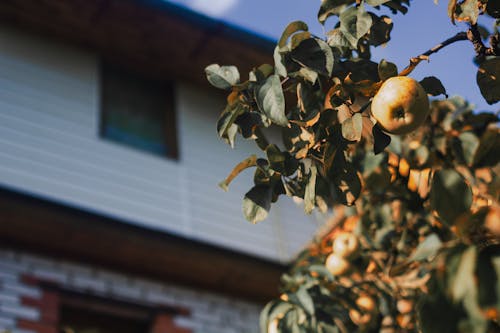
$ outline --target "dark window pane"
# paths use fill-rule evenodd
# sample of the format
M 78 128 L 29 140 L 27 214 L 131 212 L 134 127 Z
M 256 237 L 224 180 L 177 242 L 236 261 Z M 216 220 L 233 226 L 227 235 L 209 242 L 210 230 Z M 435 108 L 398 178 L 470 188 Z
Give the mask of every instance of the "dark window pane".
M 116 316 L 79 307 L 63 306 L 60 312 L 60 327 L 61 331 L 64 329 L 69 332 L 82 333 L 149 333 L 149 323 L 147 322 L 131 318 L 127 318 L 122 316 Z
M 173 89 L 171 84 L 146 79 L 122 69 L 105 63 L 102 68 L 102 108 L 101 135 L 106 139 L 138 149 L 159 155 L 175 157 L 176 153 L 175 140 L 175 125 L 173 105 Z

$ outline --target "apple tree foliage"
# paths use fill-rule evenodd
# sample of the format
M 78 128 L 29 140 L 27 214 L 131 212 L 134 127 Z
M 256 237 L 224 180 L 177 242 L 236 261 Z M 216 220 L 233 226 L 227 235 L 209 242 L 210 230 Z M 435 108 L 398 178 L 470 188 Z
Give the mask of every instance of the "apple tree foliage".
M 500 101 L 500 55 L 498 26 L 500 22 L 500 0 L 449 0 L 448 11 L 451 21 L 464 27 L 464 31 L 411 59 L 409 65 L 401 70 L 387 59 L 377 63 L 371 60 L 371 48 L 389 43 L 393 24 L 390 15 L 404 14 L 411 9 L 409 0 L 323 0 L 318 13 L 319 22 L 334 27 L 321 38 L 310 33 L 305 23 L 296 20 L 286 27 L 274 50 L 274 64 L 263 64 L 253 69 L 244 81 L 234 66 L 209 65 L 206 69 L 207 80 L 213 85 L 228 92 L 227 104 L 217 123 L 218 135 L 233 147 L 238 134 L 255 142 L 262 153 L 243 159 L 220 185 L 224 188 L 243 170 L 254 167 L 254 183 L 243 199 L 243 215 L 254 224 L 265 219 L 272 205 L 282 195 L 300 198 L 307 214 L 316 209 L 326 212 L 332 209 L 335 213 L 325 229 L 310 246 L 299 255 L 288 273 L 282 277 L 281 296 L 262 309 L 261 332 L 319 332 L 328 333 L 365 332 L 483 333 L 500 331 L 500 137 L 498 113 L 474 111 L 468 103 L 459 97 L 448 98 L 444 87 L 436 77 L 428 76 L 420 82 L 432 100 L 430 115 L 419 129 L 403 136 L 387 135 L 371 115 L 370 102 L 384 81 L 393 76 L 409 75 L 419 63 L 450 44 L 460 41 L 469 42 L 478 68 L 476 82 L 486 101 L 491 105 Z M 344 272 L 334 274 L 324 263 L 332 251 L 332 243 L 342 231 L 354 235 L 359 243 L 359 255 L 349 259 Z M 497 22 L 491 32 L 478 24 L 483 16 L 490 16 Z M 266 135 L 270 128 L 281 133 L 281 142 L 271 142 Z

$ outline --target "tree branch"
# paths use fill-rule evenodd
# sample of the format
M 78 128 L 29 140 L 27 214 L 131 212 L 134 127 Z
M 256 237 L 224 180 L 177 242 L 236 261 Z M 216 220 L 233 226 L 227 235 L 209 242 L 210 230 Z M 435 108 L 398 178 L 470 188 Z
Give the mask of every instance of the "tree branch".
M 473 24 L 467 32 L 467 36 L 468 40 L 472 42 L 474 49 L 476 53 L 476 57 L 480 59 L 480 60 L 487 56 L 500 56 L 499 41 L 499 35 L 497 34 L 491 35 L 490 40 L 490 48 L 486 47 L 482 41 L 482 39 L 476 24 Z
M 403 70 L 399 74 L 399 76 L 405 76 L 411 73 L 422 60 L 428 60 L 430 55 L 436 53 L 443 48 L 455 42 L 464 40 L 468 40 L 467 32 L 459 32 L 454 36 L 446 40 L 430 49 L 416 57 L 410 59 L 410 64 Z

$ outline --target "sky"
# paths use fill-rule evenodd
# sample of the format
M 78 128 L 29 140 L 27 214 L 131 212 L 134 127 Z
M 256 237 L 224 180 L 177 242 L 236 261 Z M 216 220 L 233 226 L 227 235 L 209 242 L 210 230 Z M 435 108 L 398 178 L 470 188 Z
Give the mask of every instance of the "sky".
M 277 39 L 288 23 L 297 20 L 301 20 L 307 23 L 314 34 L 322 37 L 336 22 L 334 17 L 327 21 L 324 28 L 317 22 L 316 15 L 320 4 L 320 0 L 167 0 L 181 5 L 215 18 L 234 24 L 258 34 Z M 395 63 L 401 69 L 407 65 L 411 57 L 418 55 L 459 32 L 468 29 L 465 23 L 452 24 L 447 15 L 447 0 L 440 0 L 437 4 L 432 0 L 412 0 L 409 12 L 405 15 L 393 15 L 384 10 L 378 13 L 388 14 L 393 19 L 394 25 L 390 41 L 387 46 L 374 48 L 372 53 L 374 62 L 384 59 Z M 436 76 L 441 80 L 450 96 L 457 95 L 463 96 L 479 110 L 487 110 L 496 111 L 500 109 L 500 102 L 489 106 L 482 97 L 476 83 L 477 68 L 472 61 L 474 53 L 471 43 L 467 41 L 460 41 L 445 48 L 430 57 L 430 62 L 421 62 L 415 71 L 410 75 L 415 79 L 420 80 L 427 76 Z M 481 17 L 479 23 L 491 30 L 493 21 Z

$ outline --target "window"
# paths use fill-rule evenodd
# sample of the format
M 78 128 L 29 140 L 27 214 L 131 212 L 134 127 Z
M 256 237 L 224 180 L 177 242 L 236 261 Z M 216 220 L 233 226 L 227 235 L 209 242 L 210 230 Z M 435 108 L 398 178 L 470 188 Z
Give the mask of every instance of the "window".
M 104 63 L 101 67 L 101 120 L 100 133 L 102 138 L 143 151 L 165 157 L 177 158 L 177 147 L 174 102 L 174 91 L 171 83 L 146 78 L 114 65 Z

